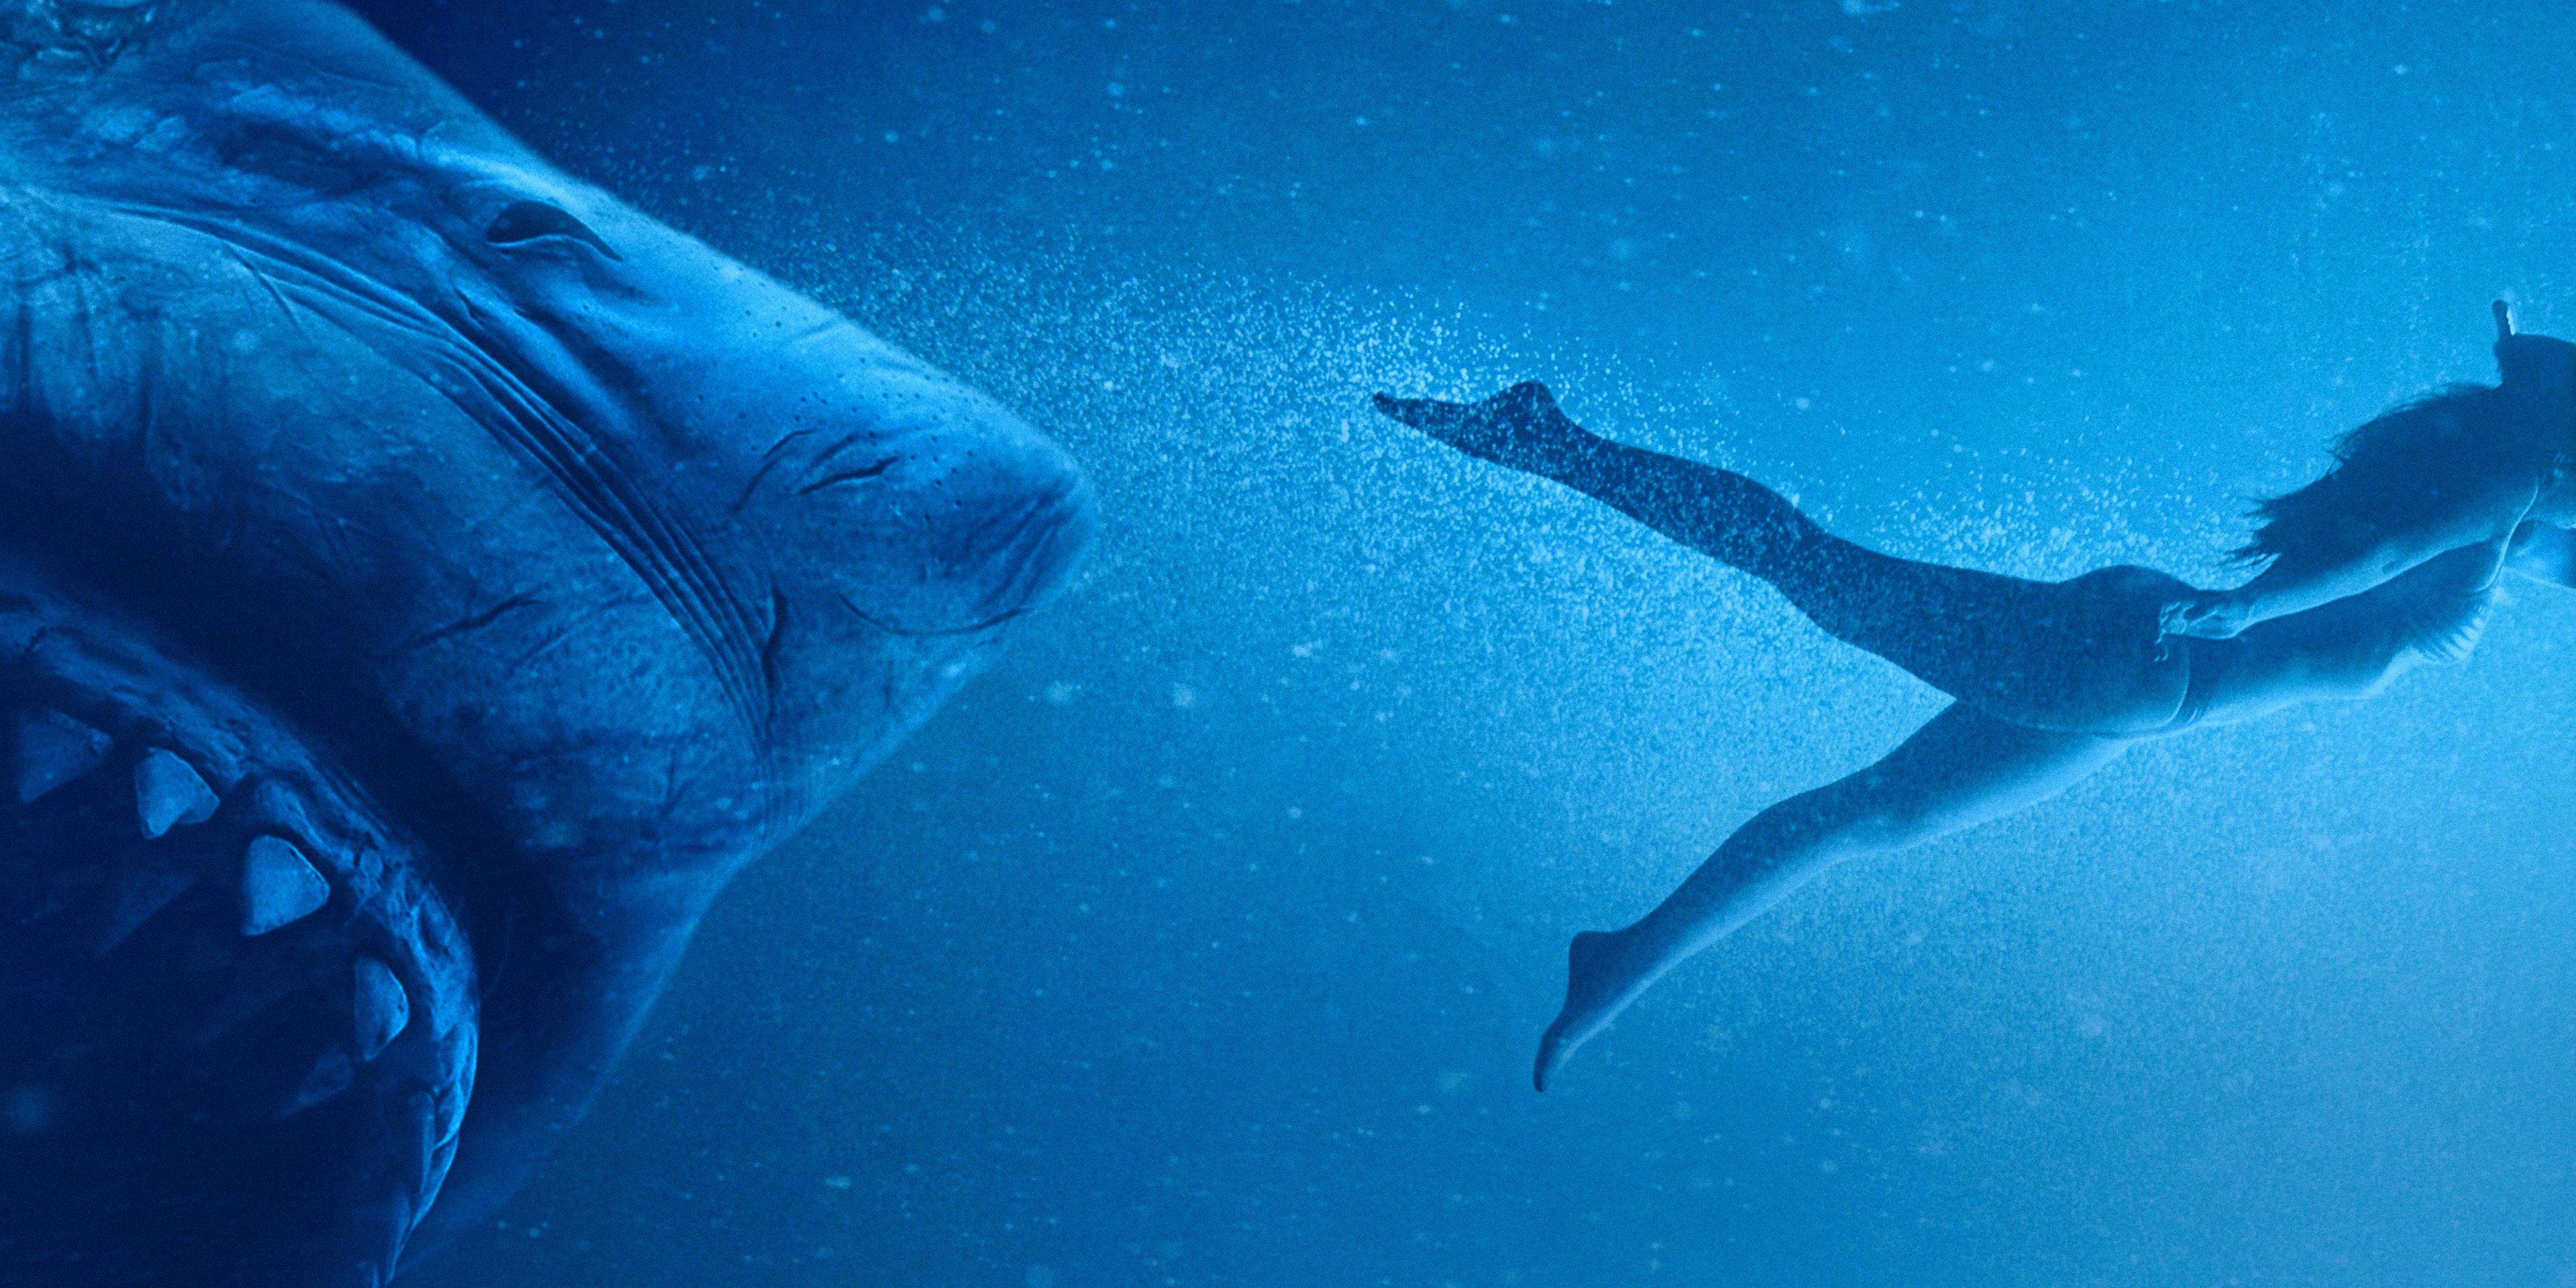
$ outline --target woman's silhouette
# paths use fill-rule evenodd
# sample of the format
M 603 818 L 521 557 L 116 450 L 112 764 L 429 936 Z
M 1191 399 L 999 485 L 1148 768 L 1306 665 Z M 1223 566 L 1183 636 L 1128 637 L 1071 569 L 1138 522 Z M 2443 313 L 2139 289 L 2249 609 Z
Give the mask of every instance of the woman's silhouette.
M 2459 386 L 2393 412 L 2346 435 L 2326 476 L 2257 510 L 2263 526 L 2241 555 L 2268 566 L 2236 591 L 2205 592 L 2145 567 L 2109 567 L 2053 584 L 1900 559 L 1834 537 L 1765 487 L 1735 473 L 1610 441 L 1578 427 L 1534 381 L 1472 405 L 1376 396 L 1378 410 L 1470 455 L 1572 486 L 1671 538 L 1768 582 L 1827 634 L 1888 659 L 1956 700 L 1875 765 L 1767 808 L 1736 831 L 1664 902 L 1628 928 L 1575 936 L 1565 1005 L 1542 1039 L 1533 1079 L 1543 1091 L 1559 1065 L 1666 971 L 1748 921 L 1832 864 L 1930 841 L 2054 796 L 2136 743 L 2203 724 L 2242 721 L 2301 701 L 2364 697 L 2416 663 L 2462 661 L 2476 641 L 2503 571 L 2576 585 L 2576 548 L 2567 464 L 2576 453 L 2576 345 L 2513 333 L 2503 305 L 2496 305 L 2501 386 Z

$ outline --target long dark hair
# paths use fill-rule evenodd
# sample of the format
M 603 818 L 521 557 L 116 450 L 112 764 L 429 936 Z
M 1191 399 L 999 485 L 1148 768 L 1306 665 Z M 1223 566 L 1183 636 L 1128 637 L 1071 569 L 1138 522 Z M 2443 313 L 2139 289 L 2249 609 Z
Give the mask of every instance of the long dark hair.
M 2545 472 L 2555 445 L 2507 411 L 2496 386 L 2467 384 L 2450 386 L 2388 412 L 2344 434 L 2332 447 L 2333 463 L 2321 477 L 2299 489 L 2256 503 L 2257 528 L 2251 538 L 2232 554 L 2240 561 L 2260 563 L 2288 556 L 2303 561 L 2333 561 L 2361 555 L 2385 533 L 2418 525 L 2450 496 L 2478 488 L 2502 472 Z

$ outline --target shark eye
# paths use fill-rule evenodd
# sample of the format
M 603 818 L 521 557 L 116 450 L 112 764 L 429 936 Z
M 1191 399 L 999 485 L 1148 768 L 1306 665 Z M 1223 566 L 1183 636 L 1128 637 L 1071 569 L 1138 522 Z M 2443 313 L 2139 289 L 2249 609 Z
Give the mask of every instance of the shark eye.
M 559 238 L 582 242 L 612 260 L 623 260 L 597 233 L 560 207 L 539 201 L 523 200 L 513 202 L 501 210 L 486 229 L 486 240 L 498 246 L 517 246 L 552 238 Z

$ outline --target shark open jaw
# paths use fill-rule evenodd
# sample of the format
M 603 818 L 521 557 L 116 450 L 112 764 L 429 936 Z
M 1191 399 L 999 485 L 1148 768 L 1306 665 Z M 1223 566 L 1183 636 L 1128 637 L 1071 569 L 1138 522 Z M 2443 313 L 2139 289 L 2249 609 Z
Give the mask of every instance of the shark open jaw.
M 724 882 L 845 790 L 993 654 L 1012 624 L 1064 585 L 1096 526 L 1090 491 L 1068 458 L 1000 407 L 800 295 L 548 168 L 348 13 L 319 0 L 1 1 L 0 207 L 0 709 L 9 752 L 0 889 L 8 1010 L 0 1020 L 0 1130 L 41 1163 L 0 1176 L 0 1266 L 96 1283 L 378 1283 L 443 1234 L 487 1213 L 581 1114 Z

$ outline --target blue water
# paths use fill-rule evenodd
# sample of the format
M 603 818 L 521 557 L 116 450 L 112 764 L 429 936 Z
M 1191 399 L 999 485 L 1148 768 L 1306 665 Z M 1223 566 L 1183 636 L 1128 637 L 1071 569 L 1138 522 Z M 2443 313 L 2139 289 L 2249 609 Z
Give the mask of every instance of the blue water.
M 1573 931 L 1632 919 L 1762 805 L 1865 764 L 1939 704 L 1926 688 L 1808 628 L 1772 594 L 1565 493 L 1446 454 L 1366 413 L 1370 390 L 1462 397 L 1541 377 L 1594 429 L 1754 473 L 1849 535 L 1904 553 L 2047 577 L 2123 560 L 2213 579 L 2250 498 L 2312 477 L 2332 434 L 2442 380 L 2492 379 L 2486 301 L 2511 297 L 2527 330 L 2576 332 L 2575 8 L 2545 3 L 2061 3 L 1919 0 L 1738 6 L 1515 0 L 954 3 L 376 0 L 371 16 L 545 152 L 991 389 L 1077 451 L 1103 492 L 1107 534 L 1081 584 L 869 784 L 733 889 L 591 1120 L 500 1220 L 417 1276 L 422 1285 L 1759 1285 L 2576 1284 L 2575 594 L 2520 590 L 2468 668 L 2411 674 L 2382 697 L 2149 746 L 2047 806 L 1888 862 L 1840 870 L 1665 982 L 1538 1097 L 1526 1076 Z

